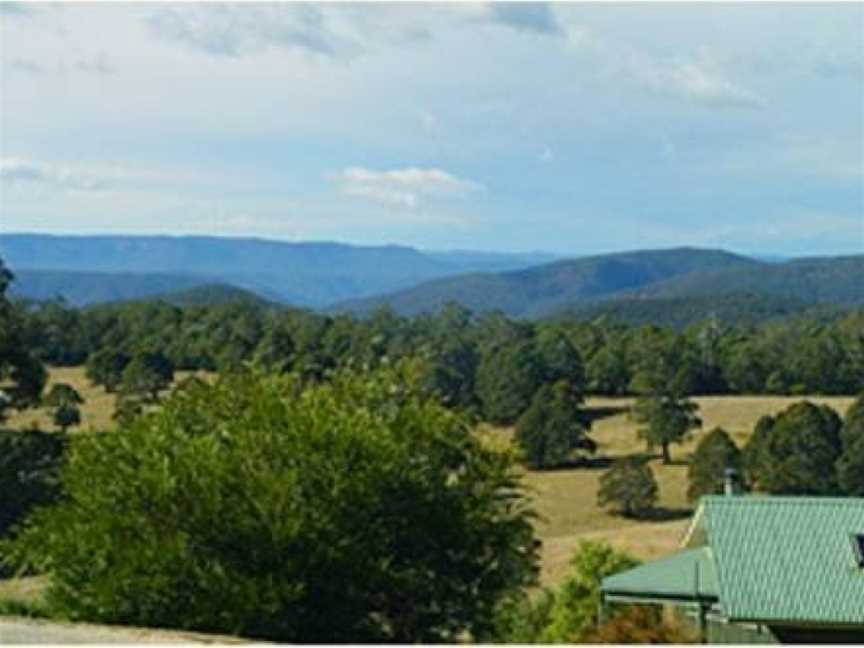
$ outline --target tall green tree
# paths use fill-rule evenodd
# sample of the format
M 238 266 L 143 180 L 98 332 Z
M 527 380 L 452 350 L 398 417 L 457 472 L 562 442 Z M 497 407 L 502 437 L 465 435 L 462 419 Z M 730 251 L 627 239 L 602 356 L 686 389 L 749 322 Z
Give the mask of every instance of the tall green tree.
M 597 447 L 587 436 L 588 422 L 580 406 L 582 401 L 574 395 L 573 390 L 567 381 L 561 380 L 552 385 L 543 385 L 536 393 L 529 407 L 519 418 L 516 425 L 515 439 L 521 449 L 526 462 L 531 468 L 538 469 L 548 468 L 560 465 L 570 458 L 575 450 L 582 449 L 591 452 Z
M 39 510 L 2 553 L 17 565 L 29 565 L 52 574 L 45 598 L 51 611 L 76 620 L 191 629 L 296 643 L 389 642 L 454 642 L 465 634 L 488 635 L 496 605 L 505 595 L 535 582 L 537 553 L 529 510 L 509 456 L 492 450 L 475 438 L 463 417 L 418 394 L 416 386 L 399 369 L 371 374 L 338 373 L 326 384 L 303 387 L 297 377 L 238 372 L 210 384 L 197 380 L 174 392 L 157 411 L 136 418 L 117 434 L 86 435 L 76 440 L 62 475 L 65 498 L 54 507 Z
M 483 356 L 477 370 L 476 383 L 476 392 L 480 399 L 485 417 L 492 422 L 502 424 L 511 424 L 527 409 L 534 394 L 542 383 L 544 375 L 544 366 L 531 339 L 509 343 Z
M 254 352 L 254 360 L 266 368 L 278 372 L 284 372 L 290 370 L 294 359 L 295 346 L 290 333 L 279 321 L 271 323 L 266 329 Z
M 616 341 L 609 340 L 606 345 L 602 347 L 591 357 L 586 365 L 586 375 L 588 383 L 588 390 L 593 393 L 604 395 L 621 395 L 626 394 L 632 377 L 630 368 L 623 347 Z
M 479 360 L 475 345 L 469 340 L 459 337 L 451 337 L 435 340 L 422 351 L 425 359 L 422 381 L 424 387 L 429 393 L 433 393 L 447 406 L 470 410 L 475 410 L 478 404 L 475 388 L 475 377 Z
M 805 400 L 790 406 L 775 417 L 763 417 L 757 425 L 758 429 L 751 439 L 746 450 L 748 470 L 758 490 L 774 494 L 803 495 L 832 495 L 838 492 L 837 476 L 834 467 L 841 453 L 842 445 L 840 436 L 841 420 L 834 410 L 827 406 L 818 406 Z
M 5 536 L 35 508 L 55 502 L 61 493 L 59 473 L 67 445 L 66 435 L 35 430 L 14 430 L 0 429 L 0 537 Z M 0 560 L 0 575 L 4 571 Z
M 645 441 L 649 451 L 658 446 L 661 448 L 663 464 L 671 464 L 670 444 L 681 443 L 688 439 L 690 431 L 701 426 L 701 421 L 697 415 L 698 405 L 690 400 L 667 394 L 653 394 L 641 397 L 634 407 L 635 419 L 643 425 L 638 429 L 638 436 Z
M 842 492 L 847 495 L 859 497 L 864 497 L 864 395 L 862 393 L 850 407 L 846 414 L 841 432 L 842 452 L 836 463 L 838 483 Z
M 22 409 L 37 405 L 47 378 L 47 372 L 29 344 L 32 334 L 28 329 L 28 321 L 21 309 L 9 302 L 5 294 L 9 283 L 13 280 L 13 276 L 0 261 L 0 421 L 4 420 L 7 409 Z
M 61 431 L 65 432 L 68 428 L 81 422 L 81 415 L 79 406 L 85 402 L 80 393 L 67 383 L 55 383 L 42 402 L 52 409 L 52 420 Z
M 660 446 L 664 465 L 672 462 L 669 447 L 673 443 L 682 443 L 688 438 L 691 431 L 701 426 L 701 420 L 696 414 L 699 406 L 685 396 L 693 380 L 691 369 L 688 367 L 686 349 L 683 341 L 668 339 L 651 327 L 642 333 L 641 342 L 646 346 L 642 349 L 639 369 L 633 380 L 633 387 L 640 395 L 633 409 L 634 418 L 642 425 L 637 432 L 639 437 L 645 441 L 649 451 Z
M 108 393 L 114 392 L 121 384 L 124 370 L 131 360 L 127 353 L 110 348 L 103 348 L 93 353 L 88 357 L 85 368 L 85 374 L 92 384 L 103 386 Z
M 741 452 L 726 431 L 719 427 L 715 427 L 701 440 L 694 453 L 688 467 L 688 475 L 689 485 L 687 493 L 689 501 L 695 501 L 704 495 L 723 493 L 724 488 L 724 478 L 726 469 L 734 469 L 740 480 L 742 469 Z
M 154 353 L 142 353 L 135 355 L 123 371 L 121 385 L 122 397 L 135 397 L 153 402 L 158 400 L 159 392 L 169 387 L 173 380 L 174 372 L 173 366 L 169 359 L 158 351 Z
M 584 392 L 585 374 L 581 358 L 579 353 L 573 344 L 559 327 L 547 325 L 540 328 L 536 335 L 535 344 L 539 357 L 543 365 L 544 374 L 543 379 L 544 383 L 551 384 L 560 381 L 566 382 L 574 392 L 575 397 L 581 398 Z

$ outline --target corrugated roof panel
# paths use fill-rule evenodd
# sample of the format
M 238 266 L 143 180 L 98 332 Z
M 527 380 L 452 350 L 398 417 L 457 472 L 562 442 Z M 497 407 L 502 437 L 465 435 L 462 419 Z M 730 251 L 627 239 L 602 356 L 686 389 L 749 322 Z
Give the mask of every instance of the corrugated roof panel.
M 721 609 L 732 620 L 797 621 L 832 624 L 864 624 L 864 571 L 857 565 L 850 541 L 850 534 L 864 533 L 864 498 L 779 497 L 714 497 L 703 498 L 706 529 L 717 572 Z
M 717 597 L 717 582 L 709 547 L 704 547 L 681 552 L 669 557 L 647 563 L 621 573 L 605 578 L 602 583 L 602 591 L 622 595 L 637 595 L 651 594 L 659 597 L 704 599 Z

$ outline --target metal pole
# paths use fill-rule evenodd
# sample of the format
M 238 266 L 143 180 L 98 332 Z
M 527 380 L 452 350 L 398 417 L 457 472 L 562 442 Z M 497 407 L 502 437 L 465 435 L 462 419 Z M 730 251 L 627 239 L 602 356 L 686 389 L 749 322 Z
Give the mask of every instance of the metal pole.
M 707 624 L 706 622 L 707 608 L 704 604 L 700 603 L 698 607 L 698 622 L 699 642 L 703 644 L 707 643 Z

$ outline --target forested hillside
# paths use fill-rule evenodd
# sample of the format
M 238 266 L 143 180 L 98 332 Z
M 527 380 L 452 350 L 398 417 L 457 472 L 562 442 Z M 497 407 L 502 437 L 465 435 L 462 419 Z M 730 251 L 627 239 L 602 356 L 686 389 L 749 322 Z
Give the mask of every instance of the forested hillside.
M 433 311 L 449 301 L 456 301 L 477 312 L 500 310 L 511 316 L 537 318 L 563 312 L 612 313 L 622 316 L 624 321 L 643 322 L 652 320 L 637 313 L 650 311 L 661 316 L 657 323 L 679 324 L 694 321 L 694 314 L 724 313 L 728 321 L 760 321 L 772 316 L 804 311 L 818 305 L 859 305 L 864 303 L 864 256 L 796 260 L 782 263 L 761 262 L 720 251 L 679 249 L 616 254 L 565 261 L 508 273 L 466 275 L 437 280 L 387 295 L 342 303 L 332 310 L 363 314 L 385 304 L 406 315 Z M 649 300 L 664 300 L 654 304 Z
M 581 304 L 563 309 L 551 317 L 562 319 L 576 319 L 589 321 L 606 318 L 613 322 L 639 326 L 652 324 L 681 330 L 692 324 L 710 319 L 727 324 L 740 325 L 755 324 L 787 318 L 793 316 L 810 318 L 817 321 L 829 321 L 840 317 L 853 307 L 828 304 L 816 304 L 798 299 L 745 292 L 739 293 L 697 295 L 689 297 L 651 298 L 620 297 Z
M 803 258 L 780 263 L 762 264 L 756 273 L 746 268 L 731 268 L 720 271 L 712 271 L 676 277 L 653 284 L 637 291 L 640 297 L 666 298 L 717 295 L 745 292 L 813 303 L 859 305 L 864 303 L 864 255 L 822 258 Z
M 176 306 L 184 307 L 189 306 L 211 306 L 238 303 L 245 303 L 266 308 L 285 308 L 285 304 L 278 304 L 262 297 L 250 291 L 227 284 L 215 284 L 203 284 L 181 290 L 173 290 L 155 294 L 142 301 L 161 301 Z
M 595 256 L 552 263 L 523 270 L 493 274 L 474 274 L 433 281 L 393 294 L 339 304 L 332 310 L 359 313 L 369 312 L 379 306 L 386 304 L 401 314 L 412 315 L 423 312 L 433 312 L 447 302 L 455 301 L 476 312 L 501 311 L 512 316 L 528 317 L 541 316 L 577 302 L 611 296 L 623 291 L 636 289 L 672 277 L 705 271 L 734 268 L 745 270 L 761 267 L 759 262 L 723 251 L 680 248 L 671 250 L 639 251 Z
M 86 272 L 51 270 L 16 270 L 16 280 L 10 288 L 10 297 L 42 301 L 55 299 L 61 297 L 72 305 L 81 306 L 93 304 L 147 298 L 162 294 L 183 291 L 203 284 L 205 280 L 199 277 L 181 274 Z

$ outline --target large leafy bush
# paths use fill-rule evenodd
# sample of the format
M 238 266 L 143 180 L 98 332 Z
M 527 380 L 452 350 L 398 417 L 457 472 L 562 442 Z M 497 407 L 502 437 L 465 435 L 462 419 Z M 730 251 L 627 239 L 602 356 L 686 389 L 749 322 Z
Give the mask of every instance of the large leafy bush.
M 536 551 L 529 519 L 508 458 L 478 444 L 459 415 L 415 394 L 403 372 L 390 370 L 373 374 L 340 374 L 327 384 L 304 388 L 293 376 L 266 376 L 248 371 L 225 377 L 212 385 L 193 380 L 167 400 L 161 411 L 139 417 L 117 432 L 76 437 L 62 479 L 67 496 L 61 504 L 38 512 L 9 548 L 14 562 L 50 572 L 47 602 L 53 611 L 75 619 L 225 632 L 289 642 L 452 641 L 468 632 L 479 636 L 490 623 L 493 607 L 503 595 L 534 580 Z

